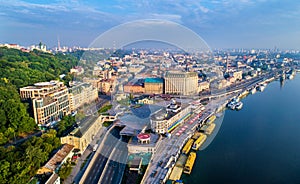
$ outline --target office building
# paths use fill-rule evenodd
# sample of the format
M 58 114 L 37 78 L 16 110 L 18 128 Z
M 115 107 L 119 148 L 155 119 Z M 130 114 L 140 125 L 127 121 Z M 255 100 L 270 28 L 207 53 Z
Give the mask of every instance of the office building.
M 29 86 L 20 88 L 20 96 L 22 100 L 29 100 L 32 104 L 33 115 L 36 123 L 42 125 L 49 125 L 54 122 L 58 121 L 64 116 L 70 114 L 71 110 L 70 109 L 68 95 L 68 89 L 62 82 L 56 81 L 52 81 L 48 82 L 42 82 L 34 84 L 34 86 Z
M 174 72 L 166 72 L 165 77 L 165 92 L 166 94 L 185 95 L 193 95 L 197 94 L 198 88 L 198 76 L 196 72 L 183 72 L 178 71 Z

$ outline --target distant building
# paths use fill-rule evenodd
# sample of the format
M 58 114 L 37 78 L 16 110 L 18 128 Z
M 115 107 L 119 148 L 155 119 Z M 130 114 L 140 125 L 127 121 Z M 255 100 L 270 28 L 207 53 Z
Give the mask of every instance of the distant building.
M 125 85 L 124 86 L 124 92 L 127 93 L 144 93 L 145 91 L 144 85 L 144 81 L 143 79 L 139 79 L 135 81 L 132 81 L 128 83 Z
M 81 106 L 92 102 L 98 99 L 98 90 L 88 83 L 77 82 L 73 84 L 71 88 L 69 88 L 69 94 L 70 110 L 73 111 L 74 111 Z
M 30 46 L 30 50 L 35 50 L 35 49 L 40 51 L 47 52 L 47 49 L 46 45 L 41 42 L 37 45 L 34 45 Z
M 56 81 L 52 81 L 48 82 L 42 82 L 34 84 L 34 86 L 29 86 L 20 88 L 20 96 L 22 100 L 31 100 L 32 104 L 34 118 L 36 123 L 43 125 L 57 121 L 64 116 L 70 114 L 71 112 L 69 104 L 68 92 L 68 88 L 62 82 Z
M 91 85 L 98 89 L 100 89 L 101 85 L 101 79 L 97 78 L 90 78 L 84 77 L 83 80 L 83 82 L 89 83 L 93 84 Z
M 21 49 L 20 45 L 16 44 L 0 44 L 0 47 L 5 47 L 15 49 Z
M 206 90 L 208 90 L 210 87 L 210 83 L 206 81 L 204 81 L 199 83 L 198 84 L 198 91 L 200 92 Z
M 109 69 L 105 69 L 101 67 L 97 67 L 99 66 L 95 67 L 94 66 L 93 75 L 99 77 L 101 79 L 102 79 L 106 80 L 111 78 L 112 76 L 113 71 Z
M 165 93 L 167 94 L 186 95 L 193 95 L 197 94 L 198 90 L 198 76 L 196 72 L 167 72 L 165 75 Z
M 232 75 L 235 79 L 236 80 L 242 80 L 242 76 L 243 72 L 241 71 L 235 71 L 237 72 L 233 72 Z
M 70 73 L 73 74 L 80 75 L 84 73 L 84 68 L 80 66 L 76 66 L 70 69 Z
M 146 78 L 144 83 L 145 93 L 148 94 L 162 94 L 163 92 L 163 83 L 164 83 L 163 79 L 159 78 Z
M 102 79 L 100 82 L 99 92 L 103 93 L 108 94 L 114 90 L 116 84 L 116 80 L 112 79 Z

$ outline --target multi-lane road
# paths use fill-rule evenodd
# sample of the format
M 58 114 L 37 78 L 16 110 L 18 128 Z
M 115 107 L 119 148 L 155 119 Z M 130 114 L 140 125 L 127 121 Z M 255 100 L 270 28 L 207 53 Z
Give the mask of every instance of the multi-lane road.
M 106 133 L 105 137 L 99 147 L 96 151 L 93 158 L 91 162 L 91 166 L 87 168 L 83 177 L 79 183 L 87 183 L 92 184 L 103 183 L 110 184 L 116 183 L 120 183 L 125 168 L 127 156 L 128 154 L 126 140 L 119 135 L 121 128 L 119 127 L 113 127 Z
M 100 178 L 99 183 L 116 184 L 120 183 L 121 180 L 125 169 L 127 157 L 128 155 L 127 145 L 127 141 L 123 139 L 124 140 L 119 140 L 112 153 L 111 156 L 108 161 Z

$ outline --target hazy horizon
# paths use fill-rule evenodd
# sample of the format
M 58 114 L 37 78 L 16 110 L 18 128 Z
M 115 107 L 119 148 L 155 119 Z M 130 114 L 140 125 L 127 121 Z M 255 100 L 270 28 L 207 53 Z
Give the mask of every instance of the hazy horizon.
M 300 49 L 300 39 L 299 35 L 300 19 L 300 2 L 288 0 L 288 1 L 245 0 L 239 1 L 234 0 L 206 1 L 195 2 L 191 0 L 185 1 L 144 1 L 129 0 L 121 1 L 117 0 L 100 2 L 94 0 L 82 1 L 71 0 L 41 1 L 27 0 L 21 1 L 17 0 L 11 1 L 6 1 L 0 0 L 0 19 L 2 23 L 0 26 L 0 43 L 15 43 L 26 46 L 36 44 L 40 41 L 44 43 L 50 48 L 57 46 L 57 41 L 59 38 L 61 46 L 77 46 L 86 47 L 98 36 L 114 27 L 127 22 L 144 19 L 160 19 L 175 22 L 190 29 L 203 38 L 211 48 L 242 48 L 249 49 L 254 48 L 283 49 Z

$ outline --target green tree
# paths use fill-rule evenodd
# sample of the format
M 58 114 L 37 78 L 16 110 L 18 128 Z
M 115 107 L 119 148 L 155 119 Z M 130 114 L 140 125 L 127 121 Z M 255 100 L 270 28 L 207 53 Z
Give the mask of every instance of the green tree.
M 62 165 L 58 172 L 58 174 L 62 180 L 64 180 L 70 175 L 72 170 L 72 166 L 70 160 L 67 161 L 67 162 Z

